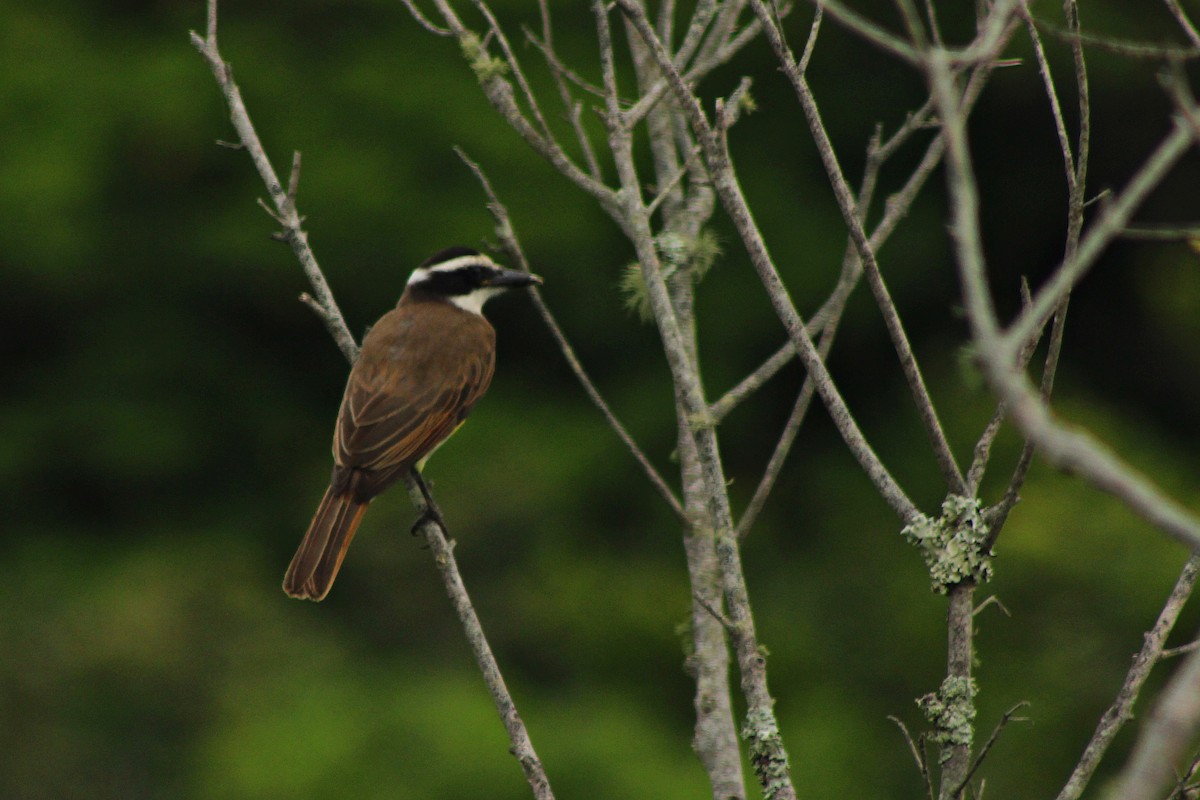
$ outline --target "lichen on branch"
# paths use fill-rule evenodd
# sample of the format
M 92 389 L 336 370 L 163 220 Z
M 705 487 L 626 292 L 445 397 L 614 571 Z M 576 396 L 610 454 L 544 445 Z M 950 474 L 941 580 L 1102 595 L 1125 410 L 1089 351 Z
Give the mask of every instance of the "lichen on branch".
M 934 729 L 927 738 L 942 747 L 939 763 L 944 763 L 951 755 L 951 747 L 958 746 L 969 747 L 973 740 L 973 724 L 976 712 L 973 700 L 978 690 L 973 678 L 960 676 L 948 676 L 936 692 L 927 694 L 917 699 L 917 704 Z
M 990 580 L 992 573 L 991 561 L 993 554 L 987 544 L 989 528 L 984 519 L 978 499 L 951 495 L 942 503 L 942 515 L 935 519 L 923 515 L 902 529 L 901 534 L 921 551 L 932 580 L 932 590 L 940 594 L 946 594 L 950 587 L 968 581 L 980 583 Z

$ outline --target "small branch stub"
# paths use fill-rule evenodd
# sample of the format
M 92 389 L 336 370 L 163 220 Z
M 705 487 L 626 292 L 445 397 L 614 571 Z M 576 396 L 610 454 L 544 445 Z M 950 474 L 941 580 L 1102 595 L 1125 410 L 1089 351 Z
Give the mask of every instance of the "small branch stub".
M 943 503 L 941 517 L 932 519 L 923 515 L 902 529 L 901 534 L 921 551 L 932 579 L 932 590 L 940 594 L 946 594 L 951 586 L 968 581 L 978 584 L 990 580 L 992 573 L 991 561 L 993 554 L 987 544 L 989 528 L 981 511 L 979 500 L 951 494 Z
M 928 740 L 941 746 L 940 764 L 949 759 L 953 747 L 971 747 L 974 731 L 973 724 L 976 712 L 973 700 L 978 690 L 972 677 L 948 676 L 936 692 L 927 694 L 917 699 L 916 703 L 933 727 L 933 731 L 927 736 Z

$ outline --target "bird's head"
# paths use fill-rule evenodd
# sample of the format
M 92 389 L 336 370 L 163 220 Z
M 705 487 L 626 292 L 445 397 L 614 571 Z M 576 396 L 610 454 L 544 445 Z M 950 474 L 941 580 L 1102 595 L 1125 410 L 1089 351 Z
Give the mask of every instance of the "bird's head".
M 542 283 L 542 278 L 529 273 L 502 268 L 485 255 L 467 247 L 452 247 L 441 251 L 428 259 L 413 271 L 407 283 L 410 292 L 444 300 L 472 313 L 481 314 L 483 302 L 508 289 L 519 288 Z

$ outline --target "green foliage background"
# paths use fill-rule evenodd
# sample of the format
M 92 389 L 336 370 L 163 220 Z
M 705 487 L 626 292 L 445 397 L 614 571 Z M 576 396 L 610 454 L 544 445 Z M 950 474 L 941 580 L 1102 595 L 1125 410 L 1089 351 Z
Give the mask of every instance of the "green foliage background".
M 0 796 L 18 798 L 522 798 L 528 793 L 427 555 L 407 532 L 413 513 L 400 493 L 375 502 L 331 599 L 319 606 L 288 601 L 277 585 L 327 479 L 329 438 L 346 364 L 297 295 L 308 288 L 288 249 L 268 239 L 273 224 L 253 202 L 263 191 L 245 155 L 212 145 L 233 137 L 217 88 L 185 34 L 204 25 L 201 2 L 4 0 L 0 4 L 0 447 Z M 678 629 L 690 602 L 677 525 L 574 382 L 524 298 L 495 302 L 501 364 L 490 397 L 429 467 L 477 607 L 559 797 L 706 797 L 707 784 L 689 748 L 691 697 Z M 220 41 L 277 168 L 294 148 L 305 154 L 300 199 L 315 250 L 355 332 L 392 306 L 410 267 L 444 245 L 488 240 L 491 226 L 478 186 L 450 151 L 458 143 L 488 171 L 546 285 L 545 295 L 614 407 L 663 470 L 672 470 L 672 400 L 654 330 L 625 311 L 617 283 L 632 254 L 610 222 L 495 119 L 452 43 L 423 33 L 395 1 L 227 2 Z M 921 728 L 914 698 L 938 686 L 943 673 L 944 599 L 930 594 L 924 566 L 817 408 L 744 552 L 792 768 L 806 797 L 920 797 L 921 783 L 889 714 Z M 1010 727 L 987 764 L 988 796 L 1044 797 L 1061 786 L 1186 556 L 1110 499 L 1038 464 L 1000 543 L 993 590 L 1009 612 L 979 615 L 980 735 L 1017 701 L 1030 700 L 1029 723 Z M 1058 402 L 1194 507 L 1199 506 L 1200 270 L 1186 245 L 1119 242 L 1073 301 Z M 760 46 L 705 84 L 723 94 L 749 73 L 758 107 L 732 134 L 748 193 L 801 310 L 809 313 L 834 281 L 845 237 L 794 98 Z M 1012 306 L 1020 274 L 1037 284 L 1061 253 L 1064 188 L 1049 114 L 1029 60 L 996 73 L 974 121 L 988 241 L 998 293 Z M 965 332 L 946 244 L 940 173 L 881 257 L 959 456 L 965 458 L 992 405 L 958 359 Z M 927 512 L 936 513 L 942 490 L 876 311 L 860 288 L 830 360 L 851 407 L 886 463 Z M 892 130 L 923 97 L 919 80 L 827 22 L 809 75 L 848 173 L 856 174 L 873 124 Z M 784 340 L 729 227 L 717 225 L 725 253 L 699 288 L 705 379 L 715 398 Z M 1153 65 L 1090 50 L 1095 104 L 1092 191 L 1122 185 L 1169 123 Z M 721 433 L 736 503 L 746 503 L 802 377 L 791 368 L 727 420 Z M 1084 27 L 1155 42 L 1173 38 L 1169 15 L 1152 4 L 1084 3 Z M 1148 221 L 1196 220 L 1198 160 L 1192 155 L 1142 212 Z M 584 4 L 556 4 L 558 49 L 592 76 L 596 48 Z M 538 25 L 533 3 L 494 2 L 506 23 Z M 989 479 L 993 499 L 1020 444 L 1010 433 Z M 883 179 L 893 190 L 917 157 L 915 145 Z M 948 33 L 968 36 L 971 22 L 946 9 Z M 1049 41 L 1057 74 L 1069 75 L 1062 42 Z M 811 12 L 802 7 L 788 28 L 799 41 Z M 860 4 L 891 23 L 891 4 Z M 1189 613 L 1175 642 L 1185 641 L 1198 619 Z M 1057 21 L 1056 3 L 1034 9 Z

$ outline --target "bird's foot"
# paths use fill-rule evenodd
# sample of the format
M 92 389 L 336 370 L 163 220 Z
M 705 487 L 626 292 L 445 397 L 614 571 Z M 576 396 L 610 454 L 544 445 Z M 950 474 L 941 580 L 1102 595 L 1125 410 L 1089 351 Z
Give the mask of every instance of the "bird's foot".
M 421 514 L 414 523 L 411 529 L 411 533 L 414 537 L 420 535 L 420 529 L 427 523 L 433 523 L 437 525 L 444 531 L 446 530 L 445 522 L 440 513 L 435 506 L 429 505 Z

